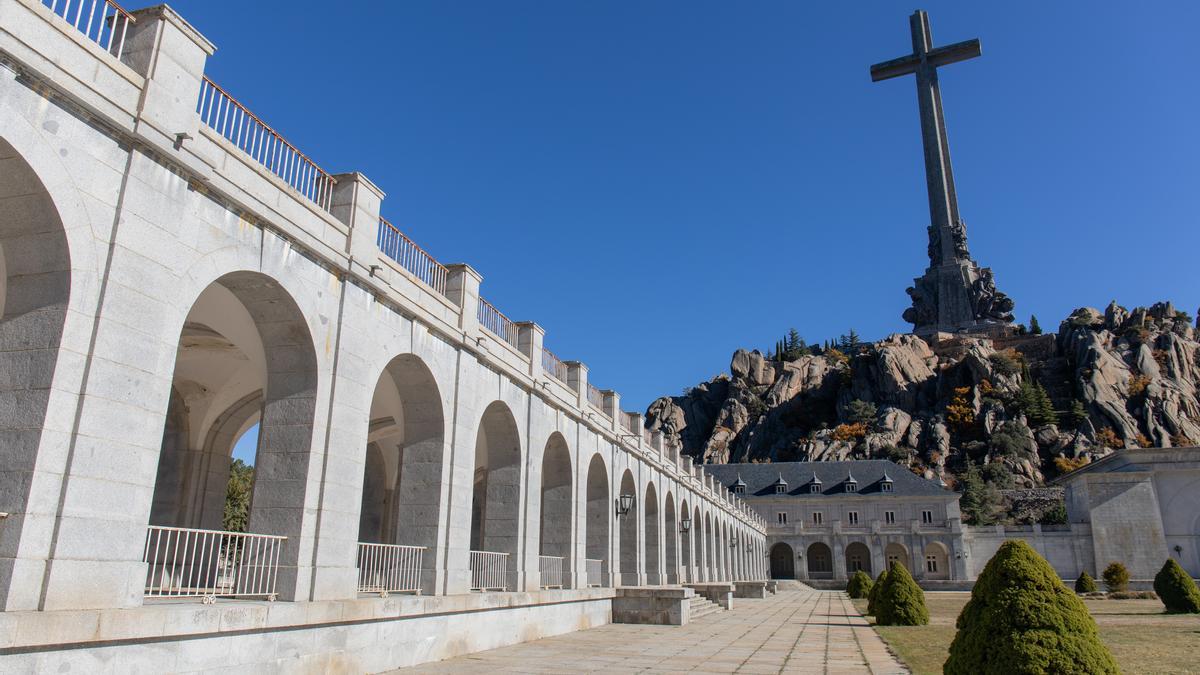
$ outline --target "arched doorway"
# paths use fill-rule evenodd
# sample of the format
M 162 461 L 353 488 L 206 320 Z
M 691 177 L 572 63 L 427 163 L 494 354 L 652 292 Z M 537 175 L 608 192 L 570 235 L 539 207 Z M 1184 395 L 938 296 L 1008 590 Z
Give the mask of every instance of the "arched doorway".
M 795 567 L 794 569 L 795 556 L 794 551 L 791 546 L 783 542 L 778 542 L 771 547 L 770 552 L 770 573 L 772 579 L 795 579 Z
M 610 552 L 610 515 L 613 510 L 613 504 L 609 492 L 607 468 L 601 455 L 597 453 L 591 459 L 587 472 L 585 534 L 587 566 L 586 575 L 586 584 L 590 586 L 601 586 L 607 584 L 611 570 L 609 562 Z
M 433 593 L 433 553 L 436 549 L 444 451 L 444 418 L 437 383 L 428 367 L 416 355 L 406 354 L 392 359 L 381 374 L 376 385 L 369 414 L 367 443 L 358 535 L 359 543 L 423 547 L 421 552 L 366 546 L 360 547 L 359 576 L 375 567 L 374 561 L 386 559 L 388 569 L 379 570 L 382 584 L 360 578 L 360 585 L 371 587 L 417 580 L 424 592 Z M 416 590 L 407 586 L 403 588 L 380 588 L 387 591 Z
M 949 559 L 948 552 L 945 546 L 939 542 L 931 542 L 924 548 L 924 563 L 921 578 L 929 580 L 948 580 L 950 576 Z
M 195 565 L 191 574 L 216 560 L 217 551 L 209 562 L 177 559 L 170 541 L 175 532 L 158 527 L 221 530 L 234 526 L 226 522 L 224 509 L 233 445 L 244 429 L 259 424 L 248 532 L 282 536 L 277 591 L 285 599 L 296 598 L 303 518 L 310 508 L 303 485 L 309 473 L 317 380 L 316 357 L 306 320 L 289 293 L 273 278 L 254 272 L 238 272 L 225 275 L 205 287 L 189 310 L 180 333 L 149 521 L 152 528 L 149 550 L 161 551 L 148 566 L 149 579 L 156 587 L 168 582 L 178 564 Z
M 688 502 L 684 499 L 681 503 L 680 514 L 681 512 L 680 532 L 679 536 L 681 556 L 681 583 L 695 583 L 694 560 L 694 554 L 692 546 L 693 537 L 690 530 L 694 523 L 691 519 Z M 683 521 L 688 520 L 685 529 Z
M 664 532 L 665 554 L 665 584 L 679 584 L 679 567 L 680 567 L 678 550 L 679 544 L 679 535 L 673 494 L 668 491 L 664 502 Z
M 657 495 L 654 483 L 647 483 L 646 492 L 643 510 L 645 540 L 644 567 L 647 583 L 655 586 L 663 581 L 660 567 L 660 519 Z
M 637 527 L 639 508 L 638 492 L 632 473 L 627 469 L 623 474 L 618 495 L 623 496 L 628 496 L 631 505 L 628 513 L 619 516 L 619 535 L 621 584 L 627 586 L 639 586 Z
M 480 422 L 475 451 L 470 549 L 475 552 L 506 553 L 507 590 L 517 589 L 519 559 L 520 525 L 519 515 L 521 458 L 520 439 L 517 425 L 507 405 L 496 400 L 486 408 Z
M 545 557 L 539 561 L 542 587 L 563 587 L 571 572 L 571 524 L 573 515 L 572 474 L 570 453 L 563 435 L 556 432 L 550 438 L 543 453 L 540 514 L 540 555 Z
M 903 544 L 896 542 L 890 542 L 885 547 L 885 559 L 888 569 L 894 562 L 903 565 L 906 569 L 910 569 L 909 557 L 907 549 Z
M 833 566 L 831 549 L 825 544 L 821 542 L 815 542 L 808 547 L 806 554 L 808 576 L 812 579 L 833 579 Z
M 864 543 L 858 542 L 853 542 L 847 546 L 845 554 L 846 556 L 846 570 L 847 576 L 853 575 L 857 571 L 863 571 L 868 575 L 872 575 L 871 554 L 869 549 Z

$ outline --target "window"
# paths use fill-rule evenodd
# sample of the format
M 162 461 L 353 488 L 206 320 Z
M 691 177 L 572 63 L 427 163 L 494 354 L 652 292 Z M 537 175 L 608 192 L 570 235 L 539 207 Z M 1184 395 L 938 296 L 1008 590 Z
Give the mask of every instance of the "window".
M 881 492 L 892 492 L 893 487 L 893 483 L 890 481 L 885 481 L 880 484 Z
M 936 555 L 926 555 L 926 571 L 929 573 L 937 573 L 938 569 L 938 563 Z
M 777 524 L 786 525 L 788 521 L 787 514 L 786 512 L 777 512 Z
M 787 484 L 775 484 L 775 493 L 782 494 L 787 492 Z
M 933 524 L 933 512 L 930 510 L 922 510 L 922 524 Z
M 821 491 L 821 486 L 818 484 L 811 484 L 810 487 L 810 493 L 815 494 L 819 494 Z
M 846 492 L 851 493 L 856 492 L 857 488 L 857 482 L 848 482 L 845 484 Z
M 884 520 L 885 524 L 895 524 L 895 511 L 884 511 Z
M 734 485 L 733 490 L 732 490 L 734 494 L 745 494 L 745 485 Z
M 823 520 L 823 514 L 820 512 L 813 512 L 812 516 L 813 524 L 816 525 L 821 525 Z
M 849 570 L 851 573 L 855 572 L 866 569 L 863 561 L 862 555 L 858 553 L 854 553 L 849 556 Z
M 859 516 L 858 512 L 854 511 L 850 511 L 848 514 L 848 521 L 850 525 L 857 525 L 859 522 Z

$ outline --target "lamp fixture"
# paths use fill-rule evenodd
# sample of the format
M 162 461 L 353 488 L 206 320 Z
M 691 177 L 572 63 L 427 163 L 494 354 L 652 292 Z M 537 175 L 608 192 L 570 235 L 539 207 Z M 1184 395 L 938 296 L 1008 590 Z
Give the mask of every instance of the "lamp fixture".
M 630 510 L 632 506 L 634 497 L 630 494 L 621 494 L 616 502 L 616 512 L 618 516 L 626 515 Z
M 682 533 L 686 533 L 690 531 L 692 520 L 685 515 L 680 521 L 680 530 Z

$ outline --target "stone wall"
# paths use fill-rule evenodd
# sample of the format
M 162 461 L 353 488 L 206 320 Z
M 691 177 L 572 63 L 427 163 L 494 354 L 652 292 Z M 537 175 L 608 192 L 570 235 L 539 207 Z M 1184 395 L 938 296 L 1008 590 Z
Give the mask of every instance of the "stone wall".
M 1004 541 L 1014 539 L 1025 540 L 1048 561 L 1062 579 L 1072 583 L 1082 570 L 1096 577 L 1097 571 L 1092 546 L 1091 528 L 1085 524 L 1076 524 L 1069 526 L 1044 526 L 1035 524 L 1030 526 L 1018 526 L 964 527 L 963 539 L 967 552 L 967 566 L 971 580 L 977 577 Z

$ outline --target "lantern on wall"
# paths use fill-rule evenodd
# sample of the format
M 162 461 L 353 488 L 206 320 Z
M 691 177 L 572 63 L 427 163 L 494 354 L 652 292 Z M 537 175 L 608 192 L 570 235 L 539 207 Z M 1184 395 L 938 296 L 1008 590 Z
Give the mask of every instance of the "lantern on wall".
M 627 514 L 630 510 L 632 506 L 634 497 L 630 494 L 621 494 L 617 500 L 616 509 L 617 515 L 620 516 Z
M 680 530 L 682 533 L 686 533 L 690 531 L 691 524 L 692 520 L 685 515 L 680 521 Z

